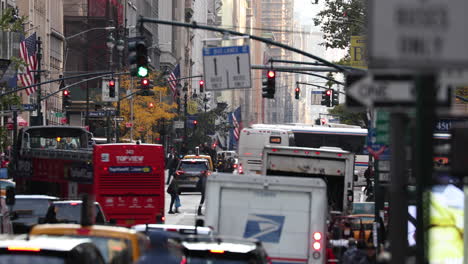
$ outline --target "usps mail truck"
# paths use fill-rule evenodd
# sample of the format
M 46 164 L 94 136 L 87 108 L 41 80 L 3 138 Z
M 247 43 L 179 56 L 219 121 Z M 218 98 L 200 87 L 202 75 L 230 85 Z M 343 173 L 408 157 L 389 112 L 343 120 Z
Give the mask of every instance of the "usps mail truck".
M 273 263 L 279 264 L 290 263 L 325 263 L 327 200 L 326 184 L 321 178 L 306 179 L 287 177 L 267 177 L 260 175 L 247 174 L 240 177 L 232 177 L 232 175 L 219 173 L 210 175 L 207 182 L 206 193 L 206 210 L 205 221 L 206 225 L 211 227 L 221 235 L 249 238 L 256 238 L 262 242 Z

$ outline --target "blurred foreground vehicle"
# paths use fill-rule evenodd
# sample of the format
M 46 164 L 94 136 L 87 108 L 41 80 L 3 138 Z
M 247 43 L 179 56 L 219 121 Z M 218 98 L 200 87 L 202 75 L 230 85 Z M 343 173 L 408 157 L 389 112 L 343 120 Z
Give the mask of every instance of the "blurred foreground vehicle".
M 180 242 L 185 256 L 187 264 L 266 264 L 271 263 L 270 259 L 262 245 L 262 243 L 257 240 L 231 238 L 219 236 L 203 236 L 199 235 L 182 238 Z
M 134 230 L 147 234 L 147 235 L 153 231 L 157 230 L 158 231 L 162 231 L 171 232 L 182 235 L 213 235 L 214 233 L 212 229 L 208 227 L 199 226 L 181 225 L 156 224 L 142 224 L 140 225 L 136 225 L 131 228 Z
M 63 238 L 43 237 L 32 238 L 27 240 L 19 239 L 4 240 L 0 241 L 0 264 L 11 264 L 15 263 L 28 264 L 98 264 L 103 264 L 105 263 L 98 249 L 93 245 L 89 239 L 77 239 Z
M 144 235 L 128 228 L 112 226 L 94 225 L 62 224 L 44 224 L 34 226 L 30 233 L 31 237 L 39 235 L 74 237 L 88 238 L 97 246 L 103 256 L 106 263 L 130 263 L 137 260 L 147 248 L 149 244 L 148 238 Z

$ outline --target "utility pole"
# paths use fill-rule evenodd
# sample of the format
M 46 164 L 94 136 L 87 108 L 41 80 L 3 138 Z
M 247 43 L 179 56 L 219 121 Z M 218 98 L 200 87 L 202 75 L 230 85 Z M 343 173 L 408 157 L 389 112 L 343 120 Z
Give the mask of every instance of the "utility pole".
M 41 103 L 41 94 L 42 92 L 40 82 L 41 84 L 41 70 L 42 50 L 42 44 L 41 37 L 38 37 L 37 44 L 37 61 L 38 65 L 36 74 L 35 75 L 35 79 L 36 83 L 40 83 L 37 86 L 37 114 L 36 118 L 35 125 L 39 126 L 43 125 L 43 117 Z
M 187 92 L 186 90 L 184 97 L 184 142 L 187 143 L 187 119 L 188 121 L 187 114 L 187 103 L 188 97 Z

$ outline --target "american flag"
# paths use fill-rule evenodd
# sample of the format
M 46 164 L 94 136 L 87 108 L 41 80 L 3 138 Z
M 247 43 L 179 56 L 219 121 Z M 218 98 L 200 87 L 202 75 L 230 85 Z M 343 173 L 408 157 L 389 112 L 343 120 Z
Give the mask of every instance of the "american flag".
M 181 78 L 180 77 L 180 64 L 177 64 L 176 66 L 169 76 L 168 79 L 169 84 L 173 94 L 174 99 L 177 95 L 177 85 L 179 81 L 177 79 Z
M 232 123 L 234 127 L 233 131 L 233 135 L 237 142 L 239 139 L 241 127 L 241 107 L 238 107 L 232 114 Z
M 35 83 L 34 72 L 31 72 L 37 69 L 36 45 L 36 33 L 23 40 L 20 44 L 20 56 L 27 64 L 27 66 L 23 68 L 23 72 L 19 72 L 18 76 L 23 86 L 29 86 Z M 26 93 L 28 96 L 36 91 L 38 87 L 34 86 L 36 87 L 27 88 Z

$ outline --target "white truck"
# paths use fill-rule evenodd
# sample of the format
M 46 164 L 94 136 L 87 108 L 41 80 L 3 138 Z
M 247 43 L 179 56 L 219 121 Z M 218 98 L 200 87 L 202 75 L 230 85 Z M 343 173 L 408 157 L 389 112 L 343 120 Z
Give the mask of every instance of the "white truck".
M 273 263 L 325 263 L 326 233 L 327 204 L 326 183 L 321 179 L 305 179 L 286 177 L 268 177 L 250 174 L 234 177 L 230 174 L 215 173 L 208 177 L 206 189 L 206 204 L 205 225 L 209 226 L 222 235 L 257 239 L 261 241 Z
M 346 215 L 351 213 L 353 198 L 353 187 L 355 158 L 354 154 L 339 148 L 326 147 L 316 148 L 309 148 L 266 145 L 263 151 L 263 155 L 262 175 L 280 175 L 292 177 L 313 178 L 321 178 L 327 183 L 327 188 L 328 200 L 330 211 L 339 211 Z

